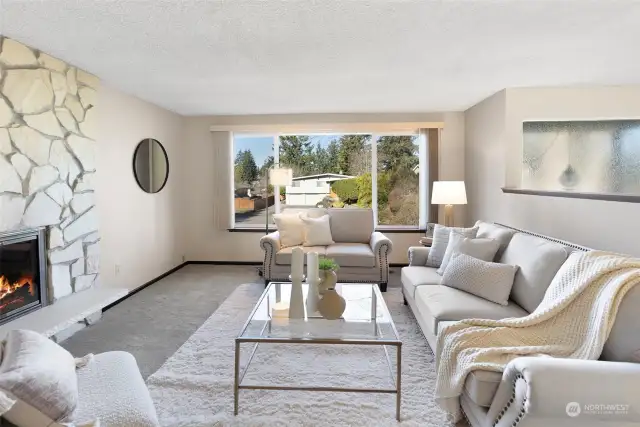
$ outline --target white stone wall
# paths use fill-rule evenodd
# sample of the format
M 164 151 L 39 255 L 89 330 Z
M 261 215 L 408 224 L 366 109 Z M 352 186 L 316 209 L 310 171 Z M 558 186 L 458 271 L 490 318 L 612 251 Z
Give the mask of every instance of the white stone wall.
M 5 37 L 0 37 L 0 231 L 47 226 L 48 231 L 49 286 L 51 301 L 91 287 L 96 282 L 99 268 L 99 236 L 94 194 L 96 140 L 96 102 L 99 80 L 94 76 L 57 59 Z

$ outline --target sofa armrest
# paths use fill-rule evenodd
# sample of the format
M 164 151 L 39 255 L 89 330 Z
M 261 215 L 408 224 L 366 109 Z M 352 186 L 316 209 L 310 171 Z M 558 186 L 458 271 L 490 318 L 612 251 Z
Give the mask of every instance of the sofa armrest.
M 276 254 L 280 249 L 279 233 L 280 232 L 276 231 L 264 236 L 260 240 L 260 245 L 262 249 L 266 251 L 271 250 Z
M 640 395 L 637 391 L 640 383 L 640 365 L 631 363 L 552 358 L 548 357 L 522 357 L 514 360 L 507 365 L 500 385 L 487 415 L 489 424 L 499 427 L 507 426 L 530 427 L 548 425 L 589 427 L 594 426 L 614 426 L 635 425 L 640 422 Z
M 375 232 L 371 234 L 370 242 L 370 246 L 374 254 L 376 254 L 376 259 L 380 260 L 379 259 L 378 255 L 382 250 L 386 251 L 387 256 L 391 251 L 393 246 L 392 241 L 381 232 Z
M 271 280 L 271 272 L 272 268 L 275 264 L 275 255 L 280 249 L 279 233 L 280 232 L 276 231 L 264 236 L 260 240 L 260 247 L 264 250 L 263 271 L 263 276 L 265 280 Z
M 426 266 L 427 261 L 430 249 L 430 247 L 417 246 L 415 247 L 410 247 L 408 251 L 409 265 L 412 266 Z

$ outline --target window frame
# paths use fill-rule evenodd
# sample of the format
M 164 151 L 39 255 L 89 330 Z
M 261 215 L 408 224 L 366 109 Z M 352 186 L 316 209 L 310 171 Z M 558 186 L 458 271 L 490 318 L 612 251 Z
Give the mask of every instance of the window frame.
M 372 201 L 371 206 L 374 216 L 374 226 L 376 231 L 409 233 L 426 231 L 430 205 L 428 201 L 429 192 L 429 180 L 428 167 L 430 163 L 429 154 L 429 142 L 428 129 L 418 129 L 414 130 L 385 132 L 297 132 L 293 133 L 253 132 L 232 132 L 229 141 L 231 145 L 230 153 L 231 167 L 229 168 L 231 192 L 231 224 L 227 231 L 238 232 L 265 232 L 265 225 L 237 225 L 235 219 L 236 214 L 234 201 L 235 187 L 235 170 L 234 166 L 235 138 L 239 136 L 246 136 L 266 138 L 271 138 L 273 150 L 274 165 L 279 165 L 280 143 L 280 136 L 303 135 L 371 135 L 371 165 Z M 417 225 L 406 225 L 378 224 L 377 174 L 378 164 L 377 142 L 381 137 L 390 136 L 401 136 L 404 135 L 416 136 L 418 142 L 419 188 L 419 221 Z M 279 195 L 281 186 L 274 186 L 274 210 L 276 214 L 281 212 L 281 205 Z M 274 223 L 267 226 L 270 232 L 276 230 Z

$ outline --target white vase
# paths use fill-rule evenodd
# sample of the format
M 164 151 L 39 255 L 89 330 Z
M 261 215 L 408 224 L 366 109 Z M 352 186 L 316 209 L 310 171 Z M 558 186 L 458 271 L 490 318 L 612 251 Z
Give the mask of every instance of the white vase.
M 307 280 L 308 286 L 308 290 L 306 302 L 307 314 L 309 317 L 318 311 L 318 304 L 320 300 L 319 293 L 319 278 L 311 278 Z
M 289 318 L 294 319 L 303 319 L 305 316 L 304 300 L 302 288 L 302 283 L 304 279 L 304 275 L 296 277 L 289 276 L 292 283 L 291 287 L 291 291 L 289 311 Z

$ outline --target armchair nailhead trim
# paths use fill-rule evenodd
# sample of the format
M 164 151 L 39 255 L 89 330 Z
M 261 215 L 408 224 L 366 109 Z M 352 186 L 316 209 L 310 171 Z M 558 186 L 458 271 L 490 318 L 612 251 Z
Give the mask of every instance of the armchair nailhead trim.
M 265 280 L 271 280 L 271 269 L 270 271 L 271 263 L 273 258 L 274 250 L 272 243 L 268 242 L 262 242 L 261 245 L 265 253 L 263 264 L 263 276 Z M 267 257 L 270 258 L 267 263 Z
M 516 383 L 520 380 L 526 381 L 523 376 L 524 375 L 518 374 L 515 378 L 513 382 L 513 391 L 511 397 L 505 406 L 498 415 L 494 423 L 493 422 L 493 427 L 496 427 L 502 418 L 510 407 L 515 401 L 516 395 Z M 525 416 L 525 407 L 527 399 L 526 395 L 522 402 L 522 406 L 515 420 L 512 425 L 512 427 L 516 427 Z
M 388 260 L 389 244 L 382 244 L 378 252 L 378 261 L 379 265 L 380 281 L 384 283 L 388 282 L 388 274 L 389 270 L 388 265 Z

